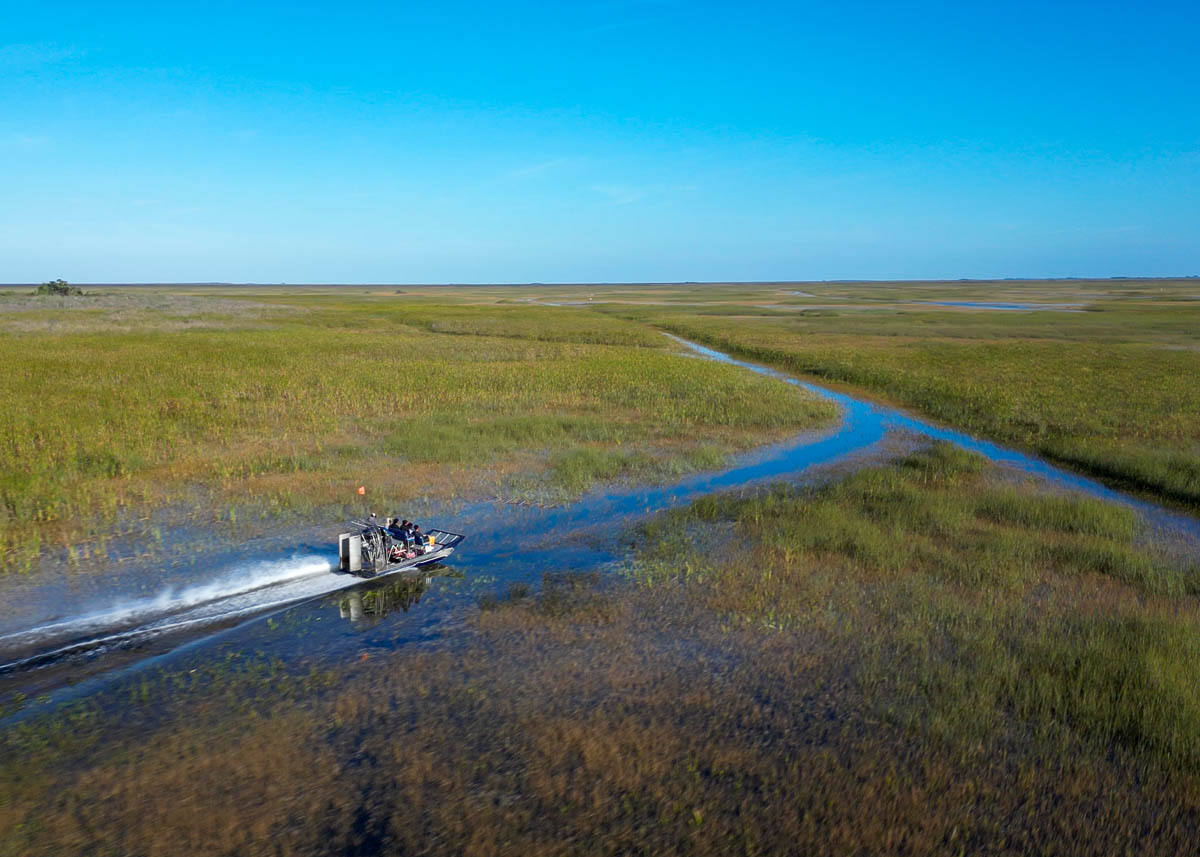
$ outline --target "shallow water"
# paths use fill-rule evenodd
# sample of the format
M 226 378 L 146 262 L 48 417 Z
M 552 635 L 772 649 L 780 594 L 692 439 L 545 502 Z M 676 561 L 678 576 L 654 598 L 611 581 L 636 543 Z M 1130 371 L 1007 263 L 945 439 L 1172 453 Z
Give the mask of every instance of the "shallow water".
M 1080 312 L 1084 305 L 1079 303 L 1069 304 L 1039 303 L 1004 303 L 961 301 L 919 301 L 919 303 L 935 306 L 956 307 L 979 309 L 1018 311 L 1047 311 Z
M 38 708 L 89 693 L 132 670 L 178 656 L 201 656 L 206 639 L 221 646 L 247 648 L 288 658 L 328 661 L 377 648 L 389 648 L 440 637 L 486 591 L 497 591 L 513 583 L 536 583 L 545 572 L 581 571 L 613 566 L 626 557 L 631 522 L 711 493 L 777 481 L 810 479 L 827 470 L 891 456 L 911 435 L 948 441 L 1053 486 L 1126 505 L 1145 515 L 1159 533 L 1171 535 L 1193 553 L 1200 544 L 1200 520 L 1127 495 L 1024 453 L 747 362 L 697 344 L 670 337 L 695 354 L 782 380 L 834 401 L 841 409 L 841 423 L 829 432 L 803 436 L 736 457 L 724 470 L 694 474 L 663 486 L 624 486 L 591 492 L 575 503 L 551 508 L 478 503 L 463 507 L 449 519 L 429 523 L 469 535 L 449 563 L 456 577 L 421 572 L 402 579 L 391 576 L 368 582 L 335 571 L 337 526 L 329 528 L 326 540 L 265 553 L 260 545 L 246 549 L 246 559 L 224 554 L 223 564 L 191 570 L 202 581 L 168 588 L 154 596 L 133 598 L 0 636 L 0 692 L 49 693 Z M 282 614 L 290 631 L 278 634 L 258 619 Z

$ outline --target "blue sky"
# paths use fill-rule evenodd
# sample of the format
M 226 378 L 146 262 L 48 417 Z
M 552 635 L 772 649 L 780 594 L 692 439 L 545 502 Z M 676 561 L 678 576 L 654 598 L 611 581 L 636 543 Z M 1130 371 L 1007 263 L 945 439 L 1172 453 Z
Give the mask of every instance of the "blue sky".
M 0 39 L 0 282 L 42 281 L 517 282 L 1148 275 L 1200 274 L 1200 3 L 600 2 L 4 4 Z

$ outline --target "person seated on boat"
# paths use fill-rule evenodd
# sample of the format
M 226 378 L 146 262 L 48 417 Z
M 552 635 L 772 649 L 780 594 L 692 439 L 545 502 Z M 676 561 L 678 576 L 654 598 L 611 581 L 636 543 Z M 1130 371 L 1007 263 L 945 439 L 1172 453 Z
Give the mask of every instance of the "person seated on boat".
M 407 535 L 408 521 L 404 519 L 403 523 L 399 518 L 392 518 L 388 528 L 389 533 L 396 539 L 403 542 L 407 542 Z
M 411 527 L 411 537 L 412 535 L 414 549 L 419 553 L 423 554 L 425 551 L 425 536 L 421 533 L 419 525 L 414 523 Z

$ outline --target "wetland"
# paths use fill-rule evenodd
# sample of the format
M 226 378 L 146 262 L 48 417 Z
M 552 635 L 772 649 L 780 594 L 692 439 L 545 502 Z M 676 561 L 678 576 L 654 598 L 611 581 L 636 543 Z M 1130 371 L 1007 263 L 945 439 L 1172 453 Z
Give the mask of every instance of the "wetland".
M 1200 460 L 1192 372 L 1199 308 L 1182 281 L 988 284 L 765 284 L 365 289 L 119 290 L 106 305 L 0 307 L 3 346 L 20 370 L 7 376 L 4 474 L 6 638 L 65 622 L 75 643 L 111 629 L 111 613 L 143 605 L 128 641 L 1 674 L 0 854 L 731 853 L 1180 853 L 1198 836 L 1196 648 L 1200 575 L 1193 479 Z M 330 572 L 337 519 L 381 501 L 469 535 L 459 554 L 433 573 L 360 582 Z M 139 633 L 166 605 L 172 622 L 216 606 L 227 613 L 178 636 Z M 1073 304 L 1101 310 L 1000 312 L 972 304 Z M 49 636 L 24 642 L 35 654 L 63 643 Z

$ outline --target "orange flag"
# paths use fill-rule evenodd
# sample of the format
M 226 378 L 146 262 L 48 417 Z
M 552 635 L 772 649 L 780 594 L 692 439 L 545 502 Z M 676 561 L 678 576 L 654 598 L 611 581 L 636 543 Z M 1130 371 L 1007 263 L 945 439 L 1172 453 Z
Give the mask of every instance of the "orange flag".
M 365 495 L 365 486 L 361 486 L 357 489 L 357 493 L 360 495 Z

